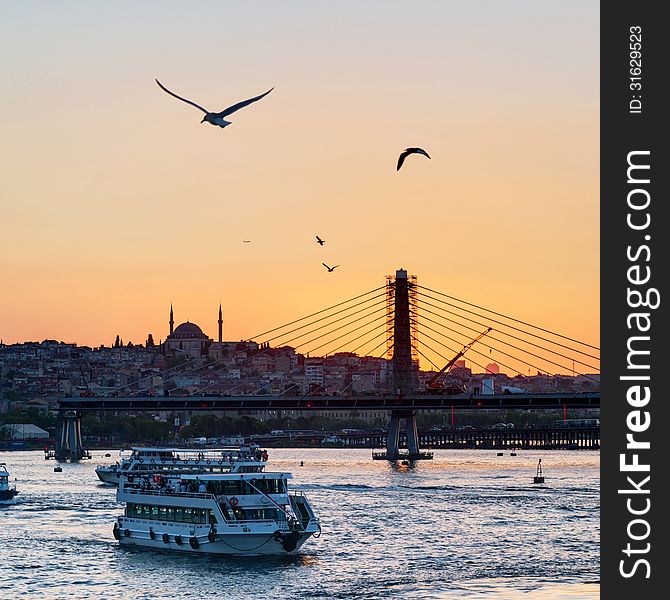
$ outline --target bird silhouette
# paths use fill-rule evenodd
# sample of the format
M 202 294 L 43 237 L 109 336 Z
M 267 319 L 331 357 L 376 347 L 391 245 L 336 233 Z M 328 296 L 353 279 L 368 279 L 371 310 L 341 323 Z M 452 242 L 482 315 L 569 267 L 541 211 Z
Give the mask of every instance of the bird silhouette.
M 335 271 L 333 270 L 339 266 L 340 265 L 336 265 L 332 267 L 329 267 L 327 264 L 323 263 L 322 263 L 325 268 L 330 272 Z
M 397 166 L 397 170 L 398 172 L 404 162 L 405 158 L 411 154 L 421 154 L 425 156 L 430 159 L 431 158 L 426 151 L 420 148 L 416 147 L 411 147 L 405 149 L 400 155 L 398 159 Z
M 325 241 L 326 240 L 322 240 L 317 234 L 316 239 L 318 244 L 322 246 L 324 245 Z
M 252 241 L 250 240 L 242 240 L 243 243 L 249 243 Z
M 218 112 L 210 112 L 201 106 L 174 93 L 169 90 L 157 79 L 155 80 L 159 87 L 167 93 L 176 98 L 197 108 L 205 113 L 201 123 L 206 122 L 224 128 L 232 123 L 223 118 L 228 116 L 252 103 L 261 99 L 272 91 L 274 87 L 262 94 L 252 98 L 242 101 L 230 106 L 222 111 Z

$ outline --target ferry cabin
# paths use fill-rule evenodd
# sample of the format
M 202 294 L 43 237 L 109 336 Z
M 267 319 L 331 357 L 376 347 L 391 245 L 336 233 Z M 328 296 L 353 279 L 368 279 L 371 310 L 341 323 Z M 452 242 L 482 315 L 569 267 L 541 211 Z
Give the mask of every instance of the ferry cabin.
M 132 482 L 123 476 L 117 495 L 118 500 L 126 503 L 124 515 L 119 517 L 114 527 L 114 534 L 121 544 L 197 552 L 221 554 L 275 554 L 296 552 L 309 537 L 320 532 L 320 525 L 307 498 L 301 492 L 288 492 L 287 480 L 293 476 L 289 473 L 261 473 L 255 474 L 230 474 L 176 475 L 165 478 L 156 475 L 148 482 L 143 478 L 134 477 Z

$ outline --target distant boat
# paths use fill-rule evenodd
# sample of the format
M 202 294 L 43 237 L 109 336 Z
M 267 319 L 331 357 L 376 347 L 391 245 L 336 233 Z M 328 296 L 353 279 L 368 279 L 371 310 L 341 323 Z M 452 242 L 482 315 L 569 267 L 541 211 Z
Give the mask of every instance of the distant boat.
M 5 463 L 0 463 L 0 505 L 16 504 L 15 496 L 19 493 L 14 486 L 10 486 L 9 481 L 9 474 Z
M 113 465 L 100 465 L 95 470 L 98 477 L 102 482 L 117 485 L 121 475 L 137 476 L 149 473 L 156 474 L 179 473 L 183 474 L 212 473 L 262 472 L 266 466 L 268 455 L 266 450 L 261 450 L 256 444 L 246 446 L 211 449 L 199 449 L 189 448 L 185 449 L 157 447 L 133 447 L 130 455 L 121 455 L 121 460 Z

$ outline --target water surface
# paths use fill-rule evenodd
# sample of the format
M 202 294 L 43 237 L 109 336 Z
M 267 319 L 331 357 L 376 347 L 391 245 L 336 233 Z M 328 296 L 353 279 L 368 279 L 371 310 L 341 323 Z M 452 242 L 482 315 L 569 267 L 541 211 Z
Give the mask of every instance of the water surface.
M 268 470 L 294 472 L 293 486 L 306 492 L 322 522 L 323 536 L 308 541 L 298 556 L 260 557 L 210 557 L 120 548 L 112 535 L 113 521 L 123 508 L 115 500 L 115 489 L 101 484 L 94 473 L 95 465 L 114 462 L 118 453 L 104 459 L 104 451 L 93 451 L 93 461 L 64 465 L 61 473 L 52 472 L 56 462 L 44 460 L 42 452 L 0 452 L 0 462 L 6 462 L 20 492 L 17 505 L 0 508 L 0 598 L 187 598 L 252 599 L 264 598 L 561 599 L 569 600 L 599 598 L 599 451 L 519 451 L 516 457 L 485 450 L 437 450 L 433 461 L 418 462 L 415 468 L 394 469 L 386 462 L 370 460 L 370 450 L 304 449 L 271 449 Z M 531 484 L 538 458 L 542 458 L 546 485 Z

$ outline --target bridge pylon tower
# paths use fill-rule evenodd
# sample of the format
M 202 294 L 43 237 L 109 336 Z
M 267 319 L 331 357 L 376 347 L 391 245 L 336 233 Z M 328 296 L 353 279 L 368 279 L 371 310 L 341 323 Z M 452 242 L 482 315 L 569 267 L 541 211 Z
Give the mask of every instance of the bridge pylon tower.
M 393 324 L 392 335 L 387 335 L 387 339 L 392 337 L 392 343 L 386 345 L 392 352 L 392 375 L 391 379 L 392 393 L 401 398 L 411 397 L 418 388 L 418 359 L 416 350 L 417 332 L 417 280 L 415 276 L 408 277 L 407 271 L 399 268 L 395 275 L 395 279 L 387 278 L 387 311 L 393 306 Z M 401 459 L 409 460 L 432 459 L 433 453 L 420 451 L 416 420 L 416 410 L 392 410 L 388 429 L 387 448 L 385 453 L 373 453 L 373 458 L 394 461 Z M 401 419 L 405 419 L 408 452 L 399 452 Z M 388 316 L 387 323 L 392 321 Z

